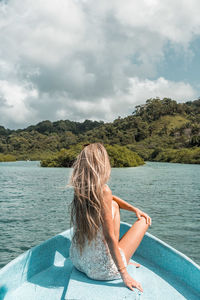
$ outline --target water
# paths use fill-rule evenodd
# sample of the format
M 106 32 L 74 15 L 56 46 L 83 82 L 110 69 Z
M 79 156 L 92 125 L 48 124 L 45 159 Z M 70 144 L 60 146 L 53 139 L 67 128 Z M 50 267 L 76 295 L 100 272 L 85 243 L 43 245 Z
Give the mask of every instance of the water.
M 71 169 L 58 168 L 41 168 L 38 162 L 11 162 L 9 163 L 0 163 L 0 268 L 26 250 L 69 228 L 70 224 L 69 205 L 72 199 L 73 193 L 72 189 L 66 189 L 65 187 L 70 175 Z M 148 162 L 146 165 L 135 168 L 112 169 L 111 178 L 109 184 L 112 190 L 113 194 L 118 196 L 144 211 L 151 216 L 153 223 L 148 231 L 185 254 L 199 264 L 200 260 L 200 187 L 199 181 L 200 177 L 200 166 L 196 165 L 161 163 L 152 162 Z M 132 224 L 136 219 L 134 213 L 129 211 L 121 210 L 121 220 Z

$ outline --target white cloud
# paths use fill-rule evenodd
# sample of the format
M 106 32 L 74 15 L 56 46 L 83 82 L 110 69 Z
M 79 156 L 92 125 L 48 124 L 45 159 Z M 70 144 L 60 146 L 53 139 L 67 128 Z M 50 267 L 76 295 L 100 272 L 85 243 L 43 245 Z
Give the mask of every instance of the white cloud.
M 190 98 L 192 98 L 196 96 L 195 91 L 191 86 L 192 85 L 182 82 L 177 82 L 169 81 L 161 77 L 156 80 L 152 81 L 147 79 L 143 81 L 142 81 L 137 78 L 130 78 L 130 91 L 129 89 L 130 94 L 134 99 L 138 99 L 137 101 L 141 102 L 148 98 L 158 97 L 162 98 L 167 97 L 174 99 L 180 100 L 184 101 Z
M 129 0 L 123 2 L 123 6 L 121 0 L 118 0 L 115 9 L 117 18 L 119 19 L 122 24 L 128 26 L 132 28 L 142 28 L 146 31 L 152 32 L 156 33 L 164 38 L 166 38 L 175 43 L 188 43 L 194 36 L 194 34 L 199 34 L 200 30 L 200 22 L 197 11 L 199 11 L 200 7 L 200 2 L 197 0 L 193 0 L 189 1 L 185 0 L 175 0 L 177 1 L 170 0 L 166 1 L 152 0 L 135 1 Z
M 167 97 L 178 100 L 178 102 L 184 101 L 190 99 L 194 99 L 196 96 L 196 92 L 191 85 L 183 82 L 175 82 L 169 81 L 161 77 L 156 80 L 147 80 L 149 79 L 142 80 L 137 77 L 129 78 L 129 87 L 126 93 L 121 93 L 121 91 L 116 91 L 115 97 L 109 99 L 104 99 L 104 106 L 101 102 L 101 108 L 104 107 L 104 110 L 101 115 L 103 120 L 103 115 L 108 120 L 112 120 L 118 116 L 125 116 L 132 113 L 136 105 L 145 103 L 147 99 L 151 98 L 158 97 L 162 98 Z
M 196 92 L 190 84 L 182 82 L 172 82 L 160 77 L 157 71 L 158 65 L 165 60 L 165 47 L 169 45 L 186 53 L 190 53 L 190 43 L 200 32 L 200 20 L 199 16 L 200 2 L 193 0 L 159 1 L 155 0 L 141 1 L 104 0 L 100 2 L 88 0 L 61 0 L 56 2 L 52 0 L 38 1 L 24 0 L 21 6 L 17 0 L 0 1 L 0 71 L 0 101 L 2 105 L 0 112 L 1 124 L 10 127 L 17 127 L 47 119 L 67 118 L 76 120 L 91 119 L 98 119 L 111 120 L 119 115 L 124 115 L 132 112 L 135 104 L 144 103 L 146 99 L 155 96 L 163 97 L 167 96 L 180 100 L 196 97 Z
M 21 85 L 14 83 L 9 82 L 5 80 L 0 80 L 0 109 L 1 121 L 5 122 L 6 124 L 7 120 L 10 120 L 11 124 L 17 124 L 21 126 L 22 125 L 28 121 L 28 120 L 33 118 L 34 114 L 35 113 L 31 107 L 29 107 L 29 103 L 30 99 L 37 99 L 38 95 L 37 90 L 30 86 L 30 84 L 25 83 Z
M 93 120 L 103 120 L 110 121 L 119 116 L 125 116 L 132 113 L 136 105 L 145 103 L 147 99 L 155 97 L 161 97 L 159 98 L 167 97 L 181 101 L 196 98 L 196 92 L 191 85 L 183 82 L 177 82 L 169 81 L 161 77 L 156 80 L 140 79 L 137 77 L 131 77 L 129 81 L 126 91 L 119 90 L 115 90 L 111 97 L 97 98 L 93 101 L 71 99 L 68 94 L 63 94 L 59 101 L 59 108 L 56 112 L 56 119 L 64 119 L 68 117 L 70 120 L 82 121 L 88 118 L 88 117 Z M 44 111 L 48 111 L 49 102 L 44 99 L 40 107 Z M 47 113 L 44 119 L 47 119 Z

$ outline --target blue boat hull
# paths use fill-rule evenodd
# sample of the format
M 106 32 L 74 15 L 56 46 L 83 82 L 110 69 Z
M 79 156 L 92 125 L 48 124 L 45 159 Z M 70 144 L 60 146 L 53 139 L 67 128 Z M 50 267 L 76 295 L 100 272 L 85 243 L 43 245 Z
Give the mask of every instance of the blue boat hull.
M 187 257 L 147 232 L 141 244 L 132 258 L 132 260 L 140 263 L 141 267 L 137 269 L 132 265 L 128 265 L 128 271 L 130 275 L 142 284 L 144 291 L 141 295 L 137 290 L 134 292 L 125 287 L 123 281 L 119 279 L 111 281 L 100 281 L 92 280 L 83 273 L 76 270 L 69 258 L 69 250 L 73 228 L 62 233 L 29 250 L 18 257 L 0 270 L 0 300 L 30 300 L 35 299 L 39 300 L 70 299 L 116 299 L 142 299 L 155 300 L 188 299 L 195 300 L 200 299 L 200 267 Z M 121 222 L 120 231 L 120 237 L 132 226 L 127 223 Z

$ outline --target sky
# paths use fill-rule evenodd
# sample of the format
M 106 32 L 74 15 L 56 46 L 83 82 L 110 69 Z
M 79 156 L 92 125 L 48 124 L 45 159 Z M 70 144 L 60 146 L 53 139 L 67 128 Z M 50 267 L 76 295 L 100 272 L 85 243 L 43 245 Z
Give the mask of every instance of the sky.
M 0 0 L 0 125 L 11 129 L 24 128 L 31 124 L 35 124 L 43 120 L 49 120 L 54 121 L 64 119 L 82 122 L 86 119 L 110 122 L 119 116 L 123 117 L 132 114 L 136 105 L 144 104 L 147 99 L 155 97 L 169 97 L 180 102 L 191 101 L 200 98 L 200 83 L 199 79 L 200 61 L 200 1 L 196 0 L 139 0 L 103 0 L 99 1 L 85 0 L 22 0 Z

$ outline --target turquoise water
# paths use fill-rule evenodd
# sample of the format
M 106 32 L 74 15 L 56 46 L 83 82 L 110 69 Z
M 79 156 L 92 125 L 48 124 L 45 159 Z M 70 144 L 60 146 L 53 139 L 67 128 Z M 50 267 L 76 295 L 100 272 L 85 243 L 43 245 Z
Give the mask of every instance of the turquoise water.
M 26 250 L 59 233 L 69 228 L 69 212 L 68 205 L 72 199 L 73 190 L 65 187 L 72 169 L 56 168 L 41 168 L 38 162 L 12 162 L 10 163 L 0 163 L 0 268 L 17 256 Z M 114 194 L 129 202 L 150 215 L 152 219 L 152 226 L 148 231 L 185 254 L 199 264 L 200 258 L 200 166 L 196 165 L 178 164 L 147 162 L 146 165 L 135 168 L 112 169 L 111 178 L 109 184 Z M 121 210 L 121 220 L 132 224 L 136 219 L 134 213 L 127 211 Z

